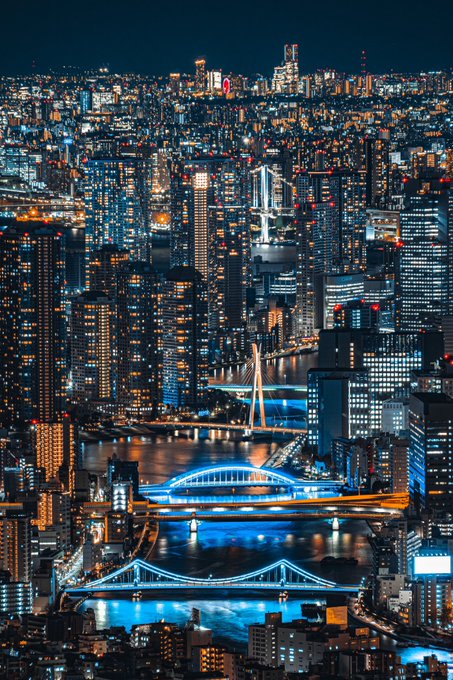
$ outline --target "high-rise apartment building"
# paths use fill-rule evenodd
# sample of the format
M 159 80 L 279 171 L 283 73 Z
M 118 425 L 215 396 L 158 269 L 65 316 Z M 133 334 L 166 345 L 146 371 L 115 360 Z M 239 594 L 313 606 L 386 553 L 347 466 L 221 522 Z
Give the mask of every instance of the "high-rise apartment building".
M 12 581 L 29 582 L 31 579 L 31 524 L 29 515 L 21 513 L 11 513 L 0 518 L 0 567 L 10 573 Z
M 297 93 L 299 88 L 299 45 L 295 44 L 285 44 L 284 51 L 284 65 L 285 69 L 286 91 L 290 93 Z
M 117 298 L 118 275 L 122 268 L 130 262 L 130 251 L 122 249 L 116 244 L 103 244 L 98 250 L 91 251 L 88 263 L 87 280 L 87 284 L 88 290 L 97 291 L 102 291 L 113 300 Z
M 364 172 L 312 172 L 299 174 L 296 179 L 297 199 L 295 206 L 295 225 L 297 249 L 297 288 L 296 319 L 300 336 L 311 336 L 315 329 L 323 327 L 323 276 L 338 274 L 353 274 L 365 269 L 365 240 L 366 218 L 365 183 Z
M 118 382 L 117 397 L 120 404 L 125 406 L 128 412 L 137 417 L 149 416 L 156 409 L 160 399 L 160 375 L 158 363 L 159 352 L 158 345 L 157 283 L 154 269 L 147 262 L 133 262 L 123 268 L 118 275 L 116 306 L 117 368 Z
M 168 272 L 163 289 L 161 304 L 162 344 L 163 404 L 180 408 L 197 409 L 201 406 L 204 400 L 208 377 L 208 346 L 207 289 L 201 274 L 192 267 L 176 267 Z
M 18 222 L 9 226 L 2 232 L 0 252 L 0 356 L 2 367 L 2 379 L 0 383 L 0 422 L 4 427 L 17 422 L 35 420 L 50 422 L 58 419 L 64 408 L 66 384 L 66 362 L 65 349 L 66 341 L 63 294 L 65 277 L 63 237 L 57 226 L 38 222 Z
M 206 61 L 204 58 L 200 58 L 195 61 L 195 90 L 201 93 L 205 92 L 207 84 L 207 78 Z
M 93 250 L 99 250 L 103 244 L 117 244 L 120 248 L 129 250 L 133 259 L 143 259 L 146 255 L 147 239 L 143 224 L 143 217 L 141 208 L 137 169 L 137 159 L 129 157 L 107 157 L 99 158 L 95 157 L 88 160 L 85 165 L 86 250 L 88 257 Z
M 117 391 L 116 366 L 116 344 L 113 301 L 101 291 L 87 291 L 71 301 L 71 390 L 72 400 L 77 403 L 81 403 L 93 401 L 111 403 L 116 399 Z
M 54 479 L 58 478 L 65 488 L 72 493 L 74 490 L 75 474 L 78 452 L 77 426 L 68 414 L 64 414 L 60 421 L 51 423 L 41 422 L 34 422 L 31 427 L 31 440 L 37 468 L 45 470 L 45 480 L 49 482 Z

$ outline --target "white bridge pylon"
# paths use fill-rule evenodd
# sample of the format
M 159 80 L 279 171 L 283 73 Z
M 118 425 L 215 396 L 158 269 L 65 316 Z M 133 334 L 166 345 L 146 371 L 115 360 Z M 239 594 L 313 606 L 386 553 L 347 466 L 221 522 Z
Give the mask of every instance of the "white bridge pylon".
M 265 243 L 269 243 L 269 223 L 271 219 L 275 219 L 280 214 L 287 214 L 291 215 L 292 205 L 285 205 L 284 196 L 284 186 L 289 187 L 291 197 L 294 189 L 292 184 L 283 178 L 280 173 L 274 171 L 266 163 L 260 167 L 252 170 L 252 210 L 259 216 L 260 222 L 260 242 Z
M 260 413 L 261 427 L 267 427 L 266 420 L 263 387 L 261 365 L 261 354 L 257 344 L 253 343 L 252 347 L 253 353 L 253 372 L 252 393 L 250 409 L 249 426 L 251 430 L 253 430 L 255 415 L 256 399 L 258 395 Z
M 136 559 L 128 564 L 101 578 L 83 585 L 67 589 L 68 594 L 73 593 L 89 593 L 115 591 L 179 589 L 282 589 L 298 591 L 346 592 L 350 593 L 359 590 L 357 585 L 341 585 L 310 573 L 285 559 L 281 560 L 261 569 L 238 576 L 225 578 L 202 578 L 180 575 L 169 572 L 140 559 Z

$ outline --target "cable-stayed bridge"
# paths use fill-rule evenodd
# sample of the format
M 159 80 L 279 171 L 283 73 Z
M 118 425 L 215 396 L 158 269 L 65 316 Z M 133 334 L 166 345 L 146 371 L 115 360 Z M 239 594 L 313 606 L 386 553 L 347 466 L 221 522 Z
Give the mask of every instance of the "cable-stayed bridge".
M 322 578 L 307 571 L 285 559 L 280 560 L 266 567 L 239 576 L 218 578 L 211 577 L 202 578 L 172 573 L 140 559 L 136 559 L 128 564 L 96 580 L 65 590 L 69 594 L 84 594 L 102 592 L 122 592 L 155 590 L 159 591 L 166 590 L 198 589 L 203 590 L 282 590 L 301 592 L 336 592 L 353 593 L 358 591 L 359 586 L 339 584 Z

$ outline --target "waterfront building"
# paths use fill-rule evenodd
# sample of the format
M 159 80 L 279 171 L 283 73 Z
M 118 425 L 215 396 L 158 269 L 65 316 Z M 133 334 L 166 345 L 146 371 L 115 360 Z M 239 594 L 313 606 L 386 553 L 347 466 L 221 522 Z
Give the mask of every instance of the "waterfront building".
M 176 267 L 168 272 L 163 288 L 160 311 L 162 323 L 162 361 L 163 405 L 192 410 L 198 410 L 204 402 L 208 377 L 208 319 L 207 290 L 201 274 L 192 267 Z

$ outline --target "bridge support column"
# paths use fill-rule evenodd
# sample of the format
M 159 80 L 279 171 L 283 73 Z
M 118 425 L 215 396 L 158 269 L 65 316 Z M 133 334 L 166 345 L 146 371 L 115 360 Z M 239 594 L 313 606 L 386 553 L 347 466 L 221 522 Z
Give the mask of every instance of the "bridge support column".
M 340 529 L 340 525 L 338 517 L 334 517 L 332 521 L 332 530 L 335 531 L 339 531 Z
M 139 584 L 140 580 L 140 569 L 139 565 L 135 564 L 133 566 L 134 582 L 134 586 L 136 586 Z
M 190 520 L 189 525 L 190 533 L 193 534 L 197 534 L 198 532 L 198 528 L 200 523 L 195 517 Z

